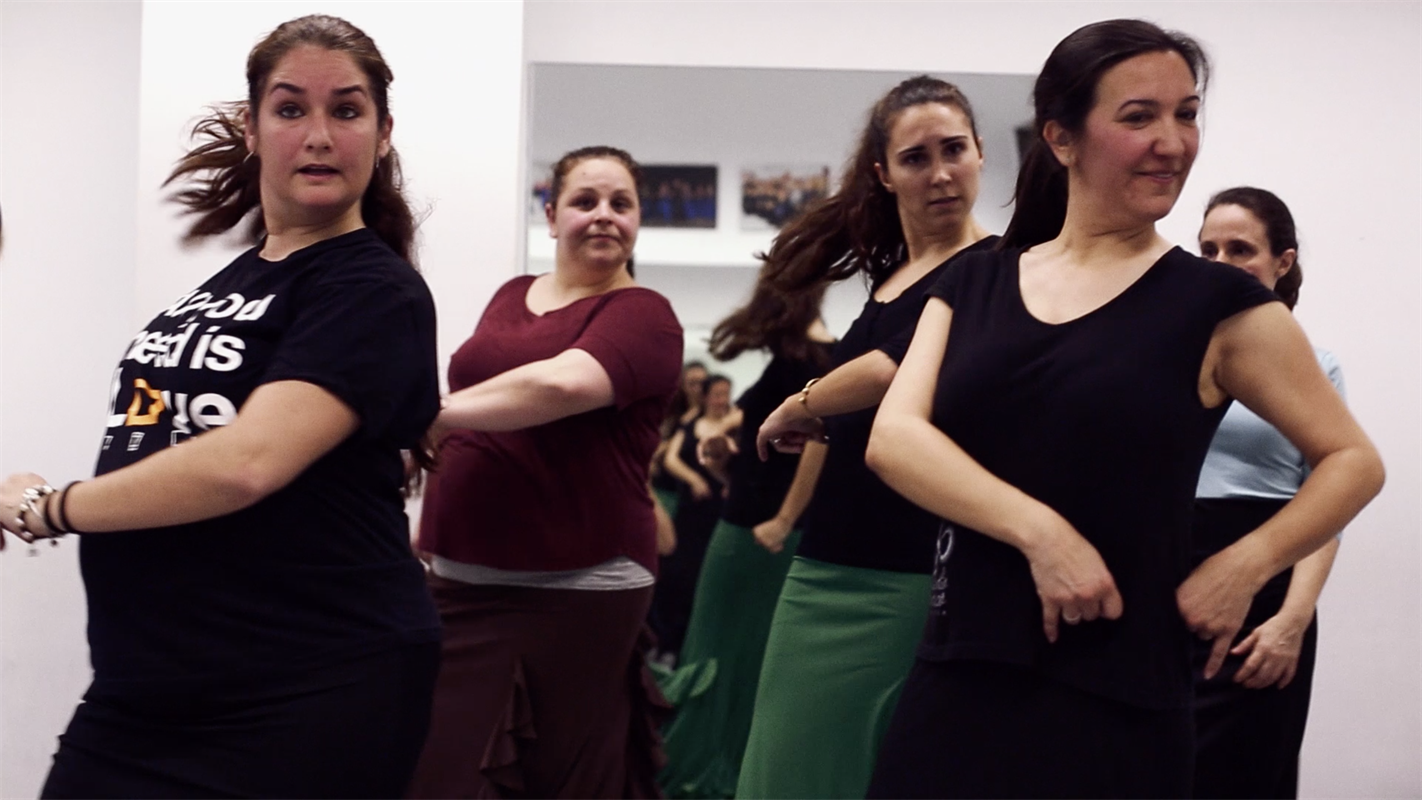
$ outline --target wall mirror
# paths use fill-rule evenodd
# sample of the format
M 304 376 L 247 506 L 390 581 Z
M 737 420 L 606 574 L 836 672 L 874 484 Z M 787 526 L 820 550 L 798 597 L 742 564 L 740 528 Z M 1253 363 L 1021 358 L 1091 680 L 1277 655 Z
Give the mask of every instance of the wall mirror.
M 668 297 L 686 331 L 686 359 L 700 359 L 731 377 L 737 394 L 758 377 L 767 357 L 754 352 L 722 365 L 706 357 L 705 344 L 710 328 L 748 297 L 760 264 L 753 254 L 768 249 L 781 221 L 838 181 L 873 102 L 912 72 L 639 66 L 538 63 L 530 64 L 526 164 L 527 273 L 551 271 L 554 251 L 542 210 L 549 167 L 562 153 L 589 144 L 609 144 L 626 149 L 648 169 L 642 226 L 635 253 L 638 281 Z M 1030 125 L 1032 75 L 932 73 L 959 86 L 973 104 L 986 158 L 975 214 L 989 230 L 1000 233 L 1006 226 L 1018 164 L 1021 131 Z M 835 286 L 825 299 L 824 318 L 831 331 L 842 335 L 867 298 L 863 282 L 852 278 Z

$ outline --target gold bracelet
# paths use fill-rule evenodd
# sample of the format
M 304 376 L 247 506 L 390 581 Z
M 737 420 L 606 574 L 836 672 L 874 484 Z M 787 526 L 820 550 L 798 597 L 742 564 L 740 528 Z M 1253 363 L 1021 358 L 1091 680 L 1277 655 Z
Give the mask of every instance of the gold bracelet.
M 797 396 L 798 401 L 804 410 L 811 416 L 816 416 L 808 409 L 808 403 L 809 391 L 814 385 L 820 381 L 820 377 L 816 377 L 809 380 Z

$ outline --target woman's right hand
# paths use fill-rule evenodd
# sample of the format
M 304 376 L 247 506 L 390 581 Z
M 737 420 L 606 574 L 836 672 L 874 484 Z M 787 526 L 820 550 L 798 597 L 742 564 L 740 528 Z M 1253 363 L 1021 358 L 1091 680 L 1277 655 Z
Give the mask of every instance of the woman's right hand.
M 1123 600 L 1109 571 L 1099 553 L 1092 545 L 1064 520 L 1060 520 L 1058 528 L 1040 536 L 1036 542 L 1024 549 L 1042 605 L 1044 631 L 1049 642 L 1057 641 L 1060 621 L 1072 625 L 1101 618 L 1118 619 L 1123 611 Z
M 803 403 L 799 402 L 798 395 L 792 395 L 782 402 L 779 407 L 768 416 L 757 433 L 757 451 L 762 461 L 769 459 L 770 446 L 783 453 L 801 453 L 807 441 L 827 442 L 822 420 L 809 414 Z
M 777 554 L 783 551 L 785 541 L 793 530 L 793 525 L 791 521 L 786 521 L 777 516 L 757 525 L 753 529 L 753 535 L 757 543 L 773 554 Z
M 703 501 L 709 499 L 712 495 L 712 490 L 708 483 L 703 479 L 697 476 L 692 480 L 688 481 L 688 486 L 691 492 L 693 499 L 697 501 Z

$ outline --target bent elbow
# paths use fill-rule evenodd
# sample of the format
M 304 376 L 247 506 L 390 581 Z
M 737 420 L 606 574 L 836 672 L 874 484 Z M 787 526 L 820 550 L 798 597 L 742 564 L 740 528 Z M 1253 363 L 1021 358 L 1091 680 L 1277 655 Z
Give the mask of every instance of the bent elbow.
M 280 472 L 276 469 L 257 460 L 253 459 L 240 462 L 227 471 L 220 482 L 218 490 L 223 496 L 224 504 L 236 510 L 245 509 L 276 493 L 290 483 L 293 477 Z
M 866 466 L 883 480 L 888 481 L 886 474 L 893 468 L 893 457 L 896 450 L 892 429 L 892 424 L 885 422 L 881 417 L 876 419 L 872 429 L 865 455 Z

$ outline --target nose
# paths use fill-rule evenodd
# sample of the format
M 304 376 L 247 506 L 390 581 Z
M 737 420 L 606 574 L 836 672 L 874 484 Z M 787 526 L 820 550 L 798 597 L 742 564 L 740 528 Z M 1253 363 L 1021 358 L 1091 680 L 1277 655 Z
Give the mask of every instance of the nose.
M 312 114 L 306 117 L 308 121 L 304 146 L 308 150 L 331 150 L 332 142 L 328 122 L 323 114 Z
M 1187 138 L 1192 135 L 1192 131 L 1187 130 L 1185 126 L 1171 117 L 1166 122 L 1160 135 L 1156 141 L 1155 151 L 1158 155 L 1170 157 L 1184 156 L 1187 151 Z
M 940 158 L 935 160 L 932 180 L 935 185 L 947 184 L 952 182 L 951 163 L 946 159 Z

